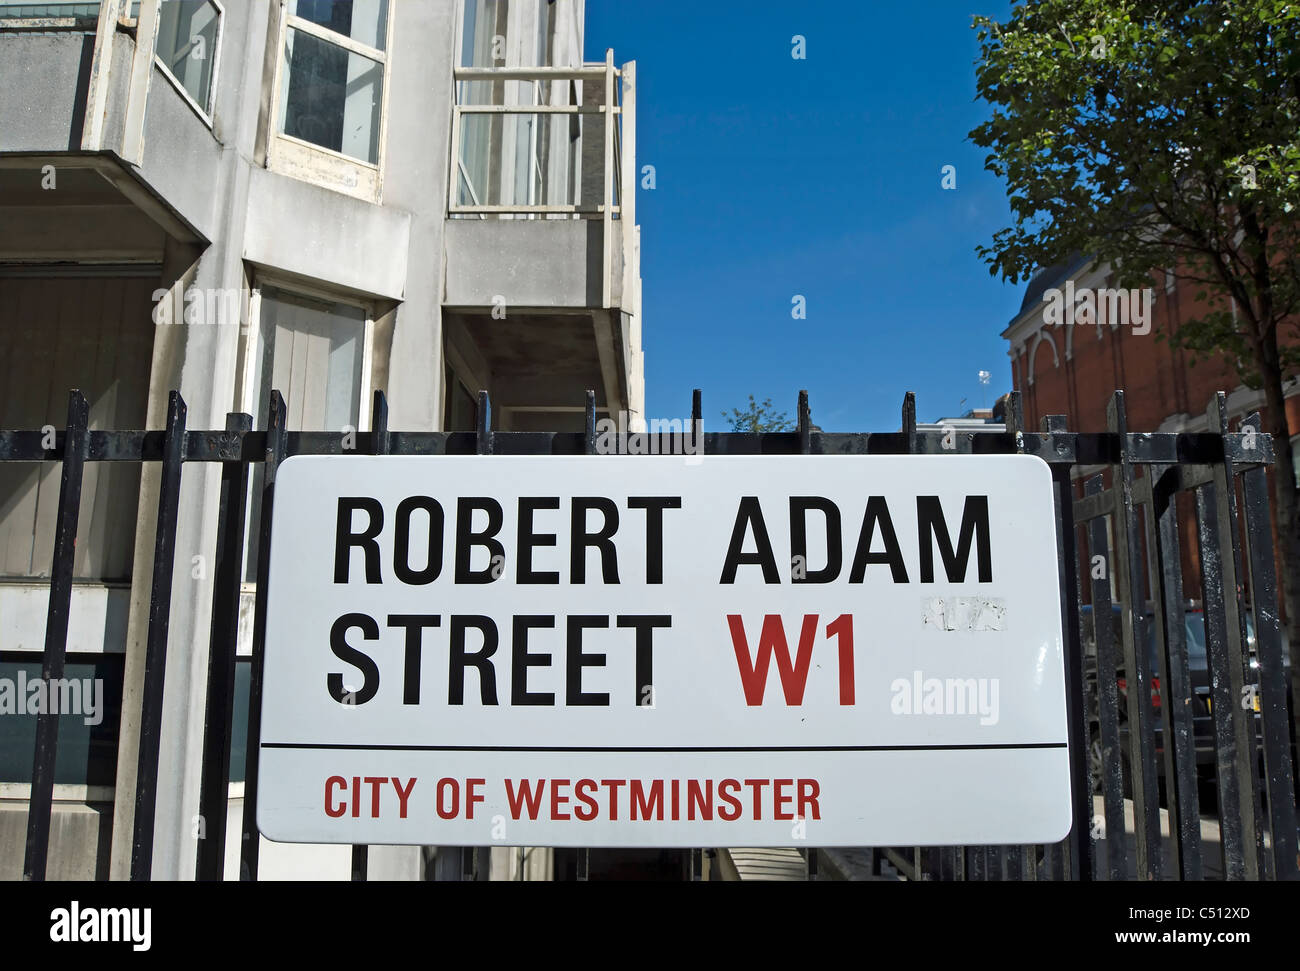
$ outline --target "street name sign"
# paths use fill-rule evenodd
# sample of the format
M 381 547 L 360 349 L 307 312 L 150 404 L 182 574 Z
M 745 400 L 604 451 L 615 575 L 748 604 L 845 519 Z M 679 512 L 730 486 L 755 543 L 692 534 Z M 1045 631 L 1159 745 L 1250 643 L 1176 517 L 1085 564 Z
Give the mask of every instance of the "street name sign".
M 277 470 L 268 588 L 257 810 L 258 829 L 270 840 L 319 843 L 627 847 L 915 845 L 1052 843 L 1064 838 L 1071 824 L 1063 647 L 1052 484 L 1047 464 L 1031 456 L 297 456 Z

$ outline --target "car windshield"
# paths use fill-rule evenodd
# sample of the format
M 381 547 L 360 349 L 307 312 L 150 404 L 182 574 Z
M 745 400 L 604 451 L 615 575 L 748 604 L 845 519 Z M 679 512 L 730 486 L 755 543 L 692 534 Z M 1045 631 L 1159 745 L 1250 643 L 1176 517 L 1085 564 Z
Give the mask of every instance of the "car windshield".
M 1204 614 L 1201 610 L 1187 610 L 1184 614 L 1184 628 L 1190 668 L 1208 668 L 1206 632 Z M 1152 666 L 1152 671 L 1158 671 L 1158 660 L 1156 654 L 1156 632 L 1153 614 L 1147 614 L 1145 627 L 1149 661 Z M 1255 648 L 1255 632 L 1253 614 L 1248 610 L 1244 613 L 1248 653 L 1253 656 Z

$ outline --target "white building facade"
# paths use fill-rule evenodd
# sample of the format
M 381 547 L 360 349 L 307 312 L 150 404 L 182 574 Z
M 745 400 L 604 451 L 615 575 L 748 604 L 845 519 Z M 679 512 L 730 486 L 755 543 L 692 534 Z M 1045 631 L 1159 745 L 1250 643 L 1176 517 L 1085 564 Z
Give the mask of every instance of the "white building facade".
M 373 391 L 384 390 L 395 431 L 473 430 L 478 390 L 490 392 L 494 430 L 579 430 L 587 388 L 595 391 L 598 412 L 640 427 L 644 401 L 638 232 L 635 219 L 635 64 L 583 63 L 583 0 L 105 0 L 99 3 L 0 3 L 0 362 L 7 374 L 0 429 L 64 428 L 69 389 L 86 393 L 92 430 L 162 428 L 170 390 L 182 393 L 191 429 L 222 429 L 230 412 L 246 412 L 265 429 L 271 389 L 284 394 L 290 430 L 366 431 Z M 68 644 L 68 676 L 103 681 L 102 720 L 62 719 L 48 877 L 121 879 L 129 875 L 136 760 L 158 490 L 156 465 L 94 463 L 85 472 Z M 171 610 L 153 864 L 154 879 L 192 879 L 204 827 L 198 804 L 220 469 L 193 464 L 183 478 Z M 0 463 L 0 680 L 39 675 L 59 478 L 57 463 Z M 0 880 L 21 876 L 35 716 L 0 714 Z M 251 554 L 241 599 L 240 656 L 226 873 L 237 878 L 254 577 Z M 264 844 L 259 877 L 348 878 L 350 849 Z M 420 879 L 433 873 L 428 847 L 372 847 L 369 876 Z M 554 870 L 548 853 L 496 852 L 493 876 L 547 878 Z

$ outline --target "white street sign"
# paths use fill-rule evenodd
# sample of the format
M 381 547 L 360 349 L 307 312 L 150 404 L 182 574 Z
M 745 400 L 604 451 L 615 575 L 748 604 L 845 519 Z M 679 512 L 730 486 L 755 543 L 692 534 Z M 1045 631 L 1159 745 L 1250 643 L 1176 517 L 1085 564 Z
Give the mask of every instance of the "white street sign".
M 1058 842 L 1070 829 L 1066 705 L 1052 489 L 1048 466 L 1028 456 L 815 456 L 293 457 L 277 472 L 269 588 L 257 820 L 271 840 L 327 843 L 632 847 L 1020 844 Z

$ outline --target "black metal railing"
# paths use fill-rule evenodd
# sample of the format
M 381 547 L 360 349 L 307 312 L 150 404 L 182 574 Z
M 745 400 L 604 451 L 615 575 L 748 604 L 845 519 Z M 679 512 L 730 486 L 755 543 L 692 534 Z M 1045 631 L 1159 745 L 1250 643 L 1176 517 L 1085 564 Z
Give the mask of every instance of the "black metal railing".
M 1066 670 L 1073 825 L 1067 839 L 1054 846 L 877 848 L 875 858 L 910 879 L 1199 879 L 1211 874 L 1201 838 L 1193 691 L 1183 620 L 1184 583 L 1177 496 L 1193 496 L 1205 630 L 1222 877 L 1229 879 L 1285 879 L 1298 874 L 1293 736 L 1279 622 L 1267 475 L 1274 451 L 1255 414 L 1229 433 L 1223 393 L 1210 404 L 1211 432 L 1142 434 L 1128 432 L 1122 391 L 1113 394 L 1106 433 L 1071 433 L 1061 416 L 1046 417 L 1039 432 L 1024 429 L 1019 395 L 1010 395 L 1004 431 L 917 429 L 914 395 L 906 395 L 900 432 L 840 435 L 813 429 L 806 392 L 800 392 L 796 431 L 757 433 L 662 432 L 644 454 L 679 454 L 702 444 L 702 454 L 1030 454 L 1049 463 L 1054 483 Z M 235 703 L 235 669 L 250 469 L 263 468 L 256 536 L 256 580 L 267 575 L 276 470 L 289 455 L 596 454 L 595 394 L 588 392 L 583 432 L 492 432 L 487 393 L 481 392 L 474 432 L 389 432 L 384 394 L 375 392 L 370 432 L 289 432 L 283 397 L 272 391 L 267 429 L 254 431 L 248 414 L 230 414 L 223 431 L 187 431 L 185 404 L 173 391 L 164 431 L 89 431 L 85 397 L 71 392 L 66 429 L 51 441 L 44 431 L 0 431 L 0 462 L 62 462 L 42 672 L 48 680 L 63 676 L 83 471 L 86 462 L 161 463 L 138 752 L 137 767 L 131 877 L 146 880 L 151 875 L 169 614 L 182 466 L 187 462 L 221 465 L 199 804 L 206 831 L 195 852 L 198 879 L 222 879 Z M 267 584 L 256 584 L 239 874 L 257 879 L 259 840 L 255 822 Z M 44 710 L 38 715 L 24 866 L 24 879 L 44 880 L 48 857 L 59 714 Z M 451 867 L 439 860 L 438 873 L 457 880 L 486 877 L 482 849 L 464 848 Z M 1131 792 L 1135 852 L 1128 864 L 1125 787 Z M 353 848 L 352 878 L 366 878 L 366 847 Z M 690 879 L 701 876 L 701 851 L 693 850 L 684 863 Z M 585 879 L 588 855 L 580 849 L 566 869 Z M 1121 615 L 1119 646 L 1108 622 L 1114 600 Z M 1079 570 L 1082 550 L 1090 584 L 1085 608 Z M 702 396 L 694 392 L 693 428 L 702 428 Z M 1095 621 L 1086 645 L 1080 622 L 1086 608 Z M 1148 623 L 1155 633 L 1155 669 L 1145 646 Z M 816 849 L 806 851 L 810 877 L 821 872 Z M 1093 777 L 1100 779 L 1101 812 L 1094 811 Z M 1239 701 L 1258 695 L 1258 715 Z M 1152 697 L 1159 678 L 1159 724 Z M 1101 765 L 1089 764 L 1094 740 Z

